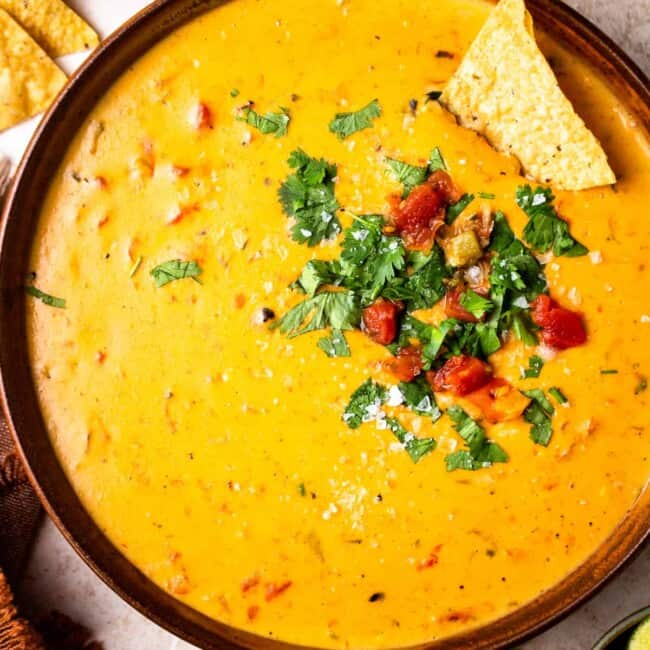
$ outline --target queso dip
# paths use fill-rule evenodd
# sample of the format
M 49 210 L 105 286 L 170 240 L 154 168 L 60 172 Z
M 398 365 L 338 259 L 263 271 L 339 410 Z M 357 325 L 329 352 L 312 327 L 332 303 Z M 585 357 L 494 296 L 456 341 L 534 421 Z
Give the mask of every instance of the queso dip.
M 191 21 L 148 52 L 107 92 L 80 127 L 46 198 L 30 261 L 34 286 L 65 301 L 65 308 L 27 298 L 33 376 L 53 445 L 84 505 L 119 550 L 163 589 L 211 617 L 274 639 L 321 647 L 386 648 L 421 643 L 485 623 L 517 608 L 566 576 L 606 539 L 645 487 L 650 471 L 650 415 L 646 377 L 650 377 L 650 308 L 646 268 L 650 238 L 641 208 L 650 198 L 650 160 L 647 137 L 595 72 L 544 35 L 539 38 L 564 91 L 603 145 L 618 179 L 617 185 L 578 192 L 555 192 L 554 208 L 589 252 L 578 256 L 539 254 L 552 300 L 580 316 L 588 341 L 559 351 L 542 344 L 540 328 L 532 346 L 506 333 L 497 352 L 489 355 L 490 372 L 522 391 L 561 389 L 553 403 L 552 436 L 545 446 L 531 441 L 531 418 L 485 419 L 470 401 L 435 392 L 441 411 L 457 403 L 508 456 L 472 471 L 445 467 L 445 458 L 465 447 L 448 414 L 437 419 L 394 406 L 409 435 L 435 440 L 416 464 L 380 418 L 351 428 L 343 417 L 354 391 L 368 379 L 389 386 L 392 352 L 357 328 L 344 332 L 350 356 L 328 356 L 318 345 L 324 330 L 291 338 L 270 326 L 306 297 L 292 285 L 310 259 L 338 259 L 341 239 L 321 240 L 311 247 L 293 240 L 277 191 L 295 171 L 286 162 L 297 148 L 337 165 L 332 180 L 342 229 L 350 227 L 356 215 L 387 215 L 404 188 L 387 170 L 386 157 L 422 166 L 436 146 L 456 187 L 476 197 L 468 212 L 502 213 L 518 238 L 528 221 L 514 194 L 525 183 L 514 160 L 497 153 L 478 135 L 459 126 L 434 99 L 489 14 L 492 5 L 478 0 L 305 2 L 236 0 Z M 356 111 L 376 97 L 382 109 L 366 127 L 340 139 L 327 128 L 335 114 Z M 274 112 L 275 127 L 259 118 Z

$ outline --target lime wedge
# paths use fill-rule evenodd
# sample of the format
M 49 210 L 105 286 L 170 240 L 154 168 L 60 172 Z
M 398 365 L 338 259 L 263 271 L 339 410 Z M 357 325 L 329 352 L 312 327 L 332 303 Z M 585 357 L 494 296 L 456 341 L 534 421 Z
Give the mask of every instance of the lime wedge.
M 648 617 L 638 625 L 631 638 L 627 646 L 628 650 L 650 650 L 650 617 Z

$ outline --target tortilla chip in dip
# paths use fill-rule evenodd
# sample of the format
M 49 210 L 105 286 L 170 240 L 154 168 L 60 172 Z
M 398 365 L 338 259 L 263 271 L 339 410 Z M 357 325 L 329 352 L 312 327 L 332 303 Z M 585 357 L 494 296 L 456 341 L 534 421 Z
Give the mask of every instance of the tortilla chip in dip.
M 519 160 L 526 175 L 536 181 L 551 184 L 559 189 L 578 190 L 615 183 L 616 179 L 599 142 L 586 126 L 560 88 L 554 74 L 535 40 L 532 21 L 523 0 L 501 0 L 484 25 L 441 95 L 440 102 L 457 117 L 461 125 L 479 132 L 499 151 L 514 154 Z
M 0 0 L 0 8 L 11 14 L 45 51 L 50 57 L 54 58 L 93 47 L 98 44 L 98 36 L 90 26 L 61 0 Z
M 0 131 L 10 127 L 46 109 L 66 81 L 66 76 L 37 44 L 6 11 L 0 9 Z

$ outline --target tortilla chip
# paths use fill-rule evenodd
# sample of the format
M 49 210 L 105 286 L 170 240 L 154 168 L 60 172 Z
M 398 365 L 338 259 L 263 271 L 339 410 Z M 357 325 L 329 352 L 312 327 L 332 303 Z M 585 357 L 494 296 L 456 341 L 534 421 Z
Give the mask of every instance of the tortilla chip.
M 614 183 L 616 179 L 600 144 L 574 110 L 570 102 L 562 92 L 550 67 L 535 41 L 531 16 L 526 10 L 523 0 L 501 0 L 484 25 L 441 95 L 440 102 L 457 117 L 461 125 L 479 132 L 499 151 L 514 154 L 519 160 L 527 176 L 536 181 L 551 184 L 560 189 L 577 190 Z
M 97 35 L 92 28 L 61 0 L 0 0 L 0 8 L 10 13 L 43 49 L 50 57 L 54 58 L 94 47 L 98 44 L 99 40 Z
M 66 76 L 26 32 L 4 10 L 0 9 L 0 131 L 20 122 L 46 109 L 66 82 Z

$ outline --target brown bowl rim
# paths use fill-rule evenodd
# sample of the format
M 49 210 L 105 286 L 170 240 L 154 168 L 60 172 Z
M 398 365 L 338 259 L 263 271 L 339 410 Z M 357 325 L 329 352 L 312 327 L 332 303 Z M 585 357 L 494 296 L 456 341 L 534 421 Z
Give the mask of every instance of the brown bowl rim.
M 254 648 L 280 650 L 303 647 L 241 631 L 207 617 L 169 595 L 129 562 L 101 531 L 82 506 L 53 452 L 38 404 L 28 365 L 23 286 L 34 215 L 26 219 L 25 205 L 41 202 L 43 191 L 35 198 L 31 182 L 40 168 L 55 169 L 60 156 L 47 151 L 52 140 L 59 154 L 66 150 L 56 132 L 62 122 L 71 135 L 77 130 L 70 123 L 78 125 L 103 92 L 98 92 L 85 108 L 75 113 L 75 102 L 95 75 L 110 83 L 128 69 L 128 58 L 121 50 L 138 50 L 140 54 L 184 22 L 229 0 L 157 0 L 135 15 L 108 37 L 73 75 L 38 126 L 21 161 L 3 211 L 0 251 L 0 395 L 5 416 L 31 483 L 49 515 L 70 544 L 100 579 L 143 615 L 182 638 L 202 648 Z M 650 536 L 650 490 L 646 489 L 616 529 L 588 559 L 561 581 L 514 611 L 486 624 L 443 639 L 415 646 L 418 650 L 501 648 L 533 637 L 569 613 L 594 594 L 628 562 Z M 636 64 L 608 37 L 577 12 L 558 1 L 528 0 L 527 4 L 539 26 L 596 66 L 618 92 L 624 92 L 629 110 L 638 116 L 647 133 L 650 129 L 650 82 Z

